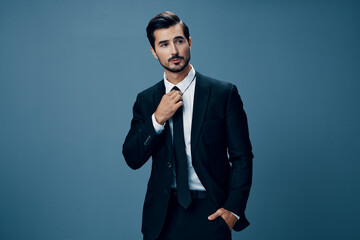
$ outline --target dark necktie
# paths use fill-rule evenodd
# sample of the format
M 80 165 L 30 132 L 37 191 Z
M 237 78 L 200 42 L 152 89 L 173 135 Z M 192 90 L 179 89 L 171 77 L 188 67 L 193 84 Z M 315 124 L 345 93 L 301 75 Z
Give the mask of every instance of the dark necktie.
M 183 110 L 181 106 L 173 116 L 173 146 L 175 162 L 176 172 L 176 180 L 178 201 L 186 210 L 192 201 L 189 188 L 188 179 L 188 169 L 187 158 L 185 148 L 184 134 L 183 121 Z M 179 88 L 175 86 L 172 90 L 175 90 L 179 91 Z

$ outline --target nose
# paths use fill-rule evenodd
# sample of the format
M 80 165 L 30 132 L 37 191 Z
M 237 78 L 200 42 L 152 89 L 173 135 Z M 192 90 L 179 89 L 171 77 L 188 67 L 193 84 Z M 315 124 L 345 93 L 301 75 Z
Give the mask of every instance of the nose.
M 173 43 L 171 45 L 171 54 L 173 55 L 177 55 L 178 54 L 178 50 L 176 45 Z

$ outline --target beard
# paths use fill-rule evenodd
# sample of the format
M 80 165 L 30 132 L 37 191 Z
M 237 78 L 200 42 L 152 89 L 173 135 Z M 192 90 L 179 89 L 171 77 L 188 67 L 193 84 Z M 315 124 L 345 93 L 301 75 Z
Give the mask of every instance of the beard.
M 158 58 L 159 62 L 162 66 L 163 67 L 167 70 L 174 73 L 178 73 L 183 71 L 188 65 L 191 58 L 191 55 L 189 50 L 188 55 L 188 57 L 186 58 L 178 56 L 173 56 L 172 58 L 168 59 L 168 63 L 169 62 L 173 59 L 177 58 L 184 59 L 185 62 L 183 66 L 179 68 L 175 67 L 171 68 L 170 67 L 163 64 L 162 63 L 160 60 L 160 58 Z M 180 64 L 174 64 L 177 66 Z

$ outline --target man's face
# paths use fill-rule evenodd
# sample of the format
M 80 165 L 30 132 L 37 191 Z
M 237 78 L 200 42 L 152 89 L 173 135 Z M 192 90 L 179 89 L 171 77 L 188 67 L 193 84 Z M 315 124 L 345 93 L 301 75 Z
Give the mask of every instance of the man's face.
M 161 65 L 167 70 L 175 73 L 183 71 L 187 66 L 190 60 L 191 37 L 188 42 L 184 35 L 182 26 L 179 24 L 175 25 L 164 29 L 159 29 L 154 31 L 155 43 L 155 49 L 151 48 L 152 53 L 154 57 L 158 59 Z

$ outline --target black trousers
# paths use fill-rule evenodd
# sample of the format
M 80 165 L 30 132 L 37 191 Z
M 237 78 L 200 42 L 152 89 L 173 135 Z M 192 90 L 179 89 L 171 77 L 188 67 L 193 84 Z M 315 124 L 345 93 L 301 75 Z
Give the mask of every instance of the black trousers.
M 231 233 L 225 221 L 220 217 L 212 221 L 208 220 L 208 216 L 215 212 L 217 208 L 209 196 L 203 192 L 200 194 L 192 191 L 192 202 L 188 209 L 184 209 L 177 201 L 176 192 L 172 191 L 164 225 L 159 237 L 155 240 L 227 240 L 231 240 Z M 153 240 L 145 236 L 144 235 L 144 240 Z

